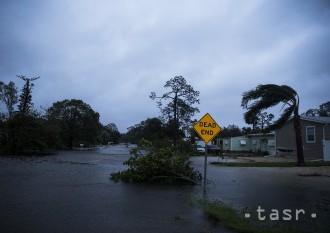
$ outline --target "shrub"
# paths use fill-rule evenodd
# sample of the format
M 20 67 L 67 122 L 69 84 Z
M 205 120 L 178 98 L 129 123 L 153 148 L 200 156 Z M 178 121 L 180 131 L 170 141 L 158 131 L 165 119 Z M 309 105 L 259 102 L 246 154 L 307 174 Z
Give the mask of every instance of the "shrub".
M 200 173 L 193 169 L 191 162 L 189 159 L 189 153 L 180 152 L 178 149 L 171 147 L 154 148 L 150 142 L 144 142 L 143 146 L 136 148 L 131 151 L 132 156 L 128 160 L 124 161 L 124 165 L 130 166 L 127 170 L 111 174 L 111 179 L 115 182 L 122 181 L 126 183 L 151 183 L 174 184 L 196 184 L 200 181 L 202 177 Z M 144 150 L 144 154 L 140 152 Z

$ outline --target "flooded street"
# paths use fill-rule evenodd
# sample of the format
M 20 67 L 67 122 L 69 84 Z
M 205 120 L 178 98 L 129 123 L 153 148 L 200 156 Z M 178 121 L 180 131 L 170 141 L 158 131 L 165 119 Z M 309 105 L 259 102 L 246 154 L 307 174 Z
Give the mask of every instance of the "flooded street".
M 140 185 L 129 185 L 121 183 L 113 183 L 109 178 L 110 174 L 126 168 L 121 163 L 129 157 L 127 153 L 129 149 L 122 146 L 104 148 L 98 151 L 83 151 L 61 152 L 57 155 L 42 157 L 24 158 L 16 158 L 6 157 L 0 158 L 0 216 L 1 232 L 29 232 L 33 233 L 46 232 L 156 232 L 229 232 L 214 225 L 206 219 L 201 210 L 189 203 L 190 197 L 202 197 L 203 189 L 199 186 L 193 187 L 189 186 L 179 187 Z M 329 232 L 330 200 L 330 177 L 302 177 L 297 175 L 300 168 L 294 168 L 289 171 L 285 168 L 222 168 L 208 165 L 208 177 L 210 181 L 207 188 L 207 196 L 211 199 L 216 199 L 230 204 L 240 209 L 247 207 L 249 211 L 255 211 L 258 206 L 264 207 L 266 213 L 273 209 L 296 208 L 305 209 L 306 213 L 298 223 L 304 224 L 314 232 Z M 193 157 L 194 166 L 202 172 L 204 159 L 200 157 Z M 317 214 L 316 220 L 309 217 L 312 212 Z M 210 161 L 218 158 L 209 158 Z
M 1 187 L 0 198 L 0 224 L 2 233 L 12 232 L 23 233 L 56 232 L 60 233 L 69 232 L 93 232 L 98 233 L 111 232 L 216 232 L 217 228 L 211 225 L 204 217 L 200 210 L 189 203 L 189 198 L 194 192 L 194 187 L 171 187 L 140 185 L 128 185 L 120 183 L 114 183 L 109 180 L 110 173 L 124 169 L 122 162 L 129 157 L 127 150 L 116 150 L 117 155 L 108 155 L 106 148 L 100 152 L 77 151 L 71 152 L 63 152 L 58 155 L 37 158 L 0 158 L 0 183 Z
M 329 174 L 330 167 L 315 167 L 311 168 L 297 167 L 286 168 L 268 167 L 217 167 L 209 164 L 207 168 L 207 176 L 210 180 L 207 189 L 207 195 L 209 199 L 214 199 L 222 201 L 233 206 L 238 209 L 242 210 L 246 208 L 246 213 L 257 215 L 258 206 L 265 210 L 261 215 L 269 218 L 273 209 L 278 210 L 279 214 L 279 221 L 285 217 L 282 210 L 290 209 L 292 219 L 289 221 L 283 221 L 287 224 L 296 226 L 300 229 L 307 230 L 311 232 L 330 232 L 330 176 L 312 176 L 317 173 L 323 174 L 325 170 Z M 204 157 L 193 157 L 194 166 L 201 171 L 203 171 Z M 218 161 L 219 157 L 209 157 L 207 162 Z M 303 210 L 304 214 L 300 213 L 296 221 L 296 210 Z M 316 214 L 316 218 L 311 217 L 312 214 Z

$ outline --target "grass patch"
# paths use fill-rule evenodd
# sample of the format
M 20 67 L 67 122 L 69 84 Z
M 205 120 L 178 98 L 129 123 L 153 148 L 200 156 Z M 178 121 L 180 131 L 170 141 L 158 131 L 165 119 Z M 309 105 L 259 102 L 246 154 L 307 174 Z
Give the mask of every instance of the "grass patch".
M 211 162 L 212 165 L 223 167 L 297 167 L 297 163 L 295 162 L 236 162 Z M 330 166 L 330 162 L 316 161 L 318 162 L 306 162 L 306 166 L 304 167 L 315 167 L 326 166 Z
M 197 201 L 197 205 L 202 208 L 206 216 L 211 220 L 235 232 L 240 233 L 308 233 L 304 231 L 299 231 L 290 227 L 280 226 L 270 222 L 271 221 L 261 221 L 263 222 L 257 220 L 256 216 L 252 216 L 252 218 L 248 219 L 244 218 L 244 213 L 241 211 L 239 211 L 228 205 L 220 202 Z

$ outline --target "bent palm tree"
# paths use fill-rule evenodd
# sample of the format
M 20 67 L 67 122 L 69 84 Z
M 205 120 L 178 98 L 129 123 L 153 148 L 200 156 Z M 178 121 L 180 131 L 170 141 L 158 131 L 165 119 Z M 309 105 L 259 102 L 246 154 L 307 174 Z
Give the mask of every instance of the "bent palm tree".
M 244 115 L 245 120 L 253 119 L 257 114 L 264 110 L 282 103 L 284 104 L 282 108 L 283 112 L 279 118 L 272 124 L 265 128 L 265 131 L 270 130 L 274 130 L 280 127 L 286 123 L 293 114 L 293 118 L 297 151 L 297 165 L 301 166 L 305 165 L 303 152 L 302 139 L 299 111 L 299 97 L 295 90 L 288 86 L 284 85 L 281 86 L 273 84 L 269 84 L 265 85 L 259 85 L 254 89 L 243 93 L 243 97 L 242 99 L 241 106 L 248 110 Z M 254 103 L 248 104 L 253 101 Z M 287 108 L 283 108 L 287 106 Z

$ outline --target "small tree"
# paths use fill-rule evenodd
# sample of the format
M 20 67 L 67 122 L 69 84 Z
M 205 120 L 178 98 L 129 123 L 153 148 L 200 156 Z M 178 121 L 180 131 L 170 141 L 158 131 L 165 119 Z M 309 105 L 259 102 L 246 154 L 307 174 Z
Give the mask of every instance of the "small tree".
M 271 121 L 273 120 L 274 116 L 273 114 L 269 114 L 266 112 L 261 113 L 257 114 L 258 121 L 257 123 L 258 127 L 262 130 L 260 131 L 264 131 L 265 128 L 271 125 Z
M 269 114 L 266 112 L 258 113 L 254 116 L 247 116 L 249 117 L 245 118 L 245 122 L 248 124 L 252 124 L 252 130 L 254 133 L 257 132 L 264 131 L 265 127 L 270 125 L 272 120 L 273 120 L 274 116 L 273 114 Z
M 40 78 L 40 77 L 27 78 L 27 77 L 22 75 L 18 75 L 17 77 L 23 80 L 25 83 L 22 89 L 21 94 L 19 98 L 19 106 L 18 106 L 20 113 L 26 114 L 30 113 L 33 107 L 32 98 L 32 90 L 34 85 L 32 82 Z
M 4 102 L 6 106 L 8 112 L 9 118 L 11 117 L 14 110 L 14 107 L 15 105 L 18 101 L 17 93 L 17 89 L 14 82 L 10 81 L 7 85 L 0 81 L 0 100 Z
M 199 104 L 199 92 L 194 90 L 192 86 L 187 84 L 186 80 L 181 76 L 176 76 L 165 83 L 167 84 L 163 87 L 171 89 L 165 93 L 161 96 L 157 96 L 155 92 L 151 92 L 150 98 L 153 100 L 158 99 L 157 104 L 161 111 L 162 118 L 172 125 L 173 131 L 173 142 L 176 147 L 179 136 L 179 129 L 185 125 L 189 124 L 192 116 L 199 111 L 198 107 L 194 107 L 194 104 Z M 164 107 L 163 102 L 169 100 Z

